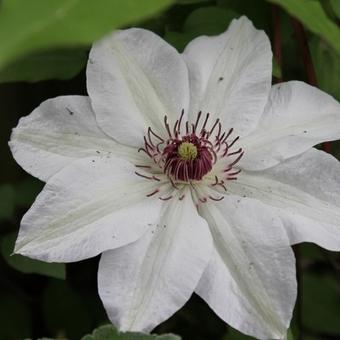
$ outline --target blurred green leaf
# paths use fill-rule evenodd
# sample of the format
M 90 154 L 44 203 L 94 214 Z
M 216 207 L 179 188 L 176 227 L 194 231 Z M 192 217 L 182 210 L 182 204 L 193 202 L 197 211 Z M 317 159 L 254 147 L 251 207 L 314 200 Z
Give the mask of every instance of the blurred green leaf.
M 337 17 L 340 18 L 340 1 L 338 0 L 330 0 L 331 5 L 334 12 Z
M 44 184 L 44 183 L 35 178 L 30 177 L 22 181 L 15 185 L 15 204 L 19 206 L 25 207 L 29 207 L 34 201 L 36 197 L 42 189 Z
M 219 8 L 215 6 L 211 6 L 209 7 L 202 7 L 195 10 L 189 15 L 184 24 L 183 29 L 184 33 L 192 33 L 196 35 L 216 35 L 221 33 L 225 31 L 229 25 L 232 19 L 240 16 L 236 12 L 222 8 Z
M 14 190 L 12 186 L 8 184 L 6 184 L 0 186 L 0 221 L 5 219 L 9 219 L 13 216 L 14 212 L 15 204 L 15 194 Z
M 66 281 L 51 280 L 44 293 L 43 298 L 43 304 L 42 309 L 46 325 L 50 334 L 54 336 L 58 334 L 65 334 L 64 338 L 75 339 L 80 339 L 82 335 L 92 330 L 92 319 L 86 303 L 86 299 L 75 290 L 70 287 Z
M 340 100 L 340 84 L 339 80 L 340 72 L 340 59 L 338 54 L 327 44 L 322 40 L 317 37 L 313 37 L 310 41 L 310 48 L 315 69 L 318 83 L 318 87 L 330 94 L 334 96 L 338 100 Z
M 249 340 L 254 339 L 254 338 L 241 333 L 238 331 L 230 327 L 228 327 L 228 331 L 226 335 L 224 336 L 222 340 Z
M 164 36 L 164 39 L 173 46 L 180 52 L 182 52 L 187 44 L 196 37 L 202 35 L 216 35 L 225 31 L 232 19 L 238 17 L 237 13 L 233 11 L 229 11 L 225 9 L 212 6 L 199 8 L 191 12 L 184 23 L 183 28 L 183 32 L 179 32 L 167 31 Z
M 30 312 L 28 307 L 17 295 L 5 293 L 0 295 L 0 318 L 1 322 L 0 333 L 0 339 L 9 340 L 19 339 L 23 339 L 31 336 L 32 327 L 31 322 L 31 317 Z
M 271 16 L 270 5 L 264 0 L 216 0 L 219 7 L 237 12 L 240 15 L 245 15 L 252 21 L 256 28 L 263 29 L 267 30 L 267 35 L 270 31 L 271 27 Z
M 272 68 L 273 66 L 273 70 L 272 72 L 274 77 L 279 78 L 283 77 L 282 76 L 282 74 L 280 66 L 276 61 L 274 57 L 273 59 L 273 63 Z
M 15 254 L 16 255 L 11 255 L 13 251 L 16 238 L 16 233 L 10 233 L 4 237 L 1 241 L 1 250 L 4 258 L 9 265 L 15 269 L 24 273 L 34 273 L 52 277 L 60 279 L 65 279 L 65 265 L 60 263 L 48 263 L 36 260 L 31 259 L 27 257 Z
M 177 0 L 177 3 L 182 4 L 192 4 L 206 2 L 211 1 L 209 0 Z
M 304 260 L 309 259 L 307 260 L 318 261 L 325 261 L 325 259 L 319 247 L 315 244 L 306 242 L 299 245 L 299 249 Z
M 182 339 L 179 336 L 171 334 L 157 335 L 152 334 L 150 335 L 139 333 L 133 332 L 119 333 L 115 327 L 111 325 L 104 325 L 94 330 L 91 335 L 86 335 L 80 340 L 139 340 L 178 340 Z
M 287 335 L 287 340 L 294 340 L 294 337 L 292 332 L 291 329 L 289 329 Z
M 5 0 L 1 2 L 0 15 L 0 68 L 26 54 L 47 49 L 62 47 L 88 46 L 104 34 L 115 28 L 149 17 L 172 3 L 172 0 L 150 0 L 146 1 L 134 0 L 103 0 L 99 2 L 91 0 L 16 0 Z
M 340 295 L 335 278 L 328 276 L 319 276 L 315 274 L 306 273 L 302 276 L 302 280 L 303 308 L 302 317 L 304 326 L 309 329 L 318 332 L 333 333 L 340 332 Z
M 163 37 L 169 44 L 173 46 L 180 52 L 182 52 L 186 46 L 190 41 L 196 37 L 195 34 L 189 33 L 183 33 L 171 31 L 167 31 L 164 35 Z
M 81 49 L 72 49 L 68 50 L 62 50 L 52 51 L 30 55 L 15 62 L 5 67 L 4 69 L 0 70 L 0 83 L 9 82 L 25 81 L 28 82 L 35 82 L 52 79 L 66 80 L 74 77 L 85 67 L 87 60 L 87 50 Z
M 318 1 L 304 0 L 268 0 L 271 2 L 277 4 L 281 6 L 288 12 L 293 16 L 297 18 L 310 30 L 324 39 L 340 54 L 340 30 L 335 23 L 330 20 L 323 9 L 321 5 Z

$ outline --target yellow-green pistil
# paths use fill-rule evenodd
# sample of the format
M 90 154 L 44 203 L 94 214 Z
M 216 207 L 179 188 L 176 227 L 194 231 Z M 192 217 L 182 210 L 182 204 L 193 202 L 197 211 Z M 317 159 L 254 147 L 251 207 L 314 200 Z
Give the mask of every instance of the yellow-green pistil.
M 198 151 L 197 153 L 197 148 L 193 143 L 187 142 L 183 142 L 178 148 L 178 154 L 182 159 L 188 161 L 193 160 L 197 157 Z

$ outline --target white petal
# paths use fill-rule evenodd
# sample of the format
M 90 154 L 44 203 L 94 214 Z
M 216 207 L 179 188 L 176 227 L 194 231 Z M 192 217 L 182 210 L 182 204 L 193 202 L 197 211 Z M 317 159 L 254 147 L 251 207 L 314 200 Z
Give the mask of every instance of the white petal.
M 257 129 L 250 135 L 243 139 L 240 143 L 245 150 L 245 154 L 240 163 L 242 167 L 252 170 L 258 170 L 267 168 L 275 165 L 290 157 L 300 154 L 320 142 L 334 140 L 340 138 L 340 104 L 330 96 L 314 87 L 298 81 L 291 81 L 273 86 L 268 103 Z
M 255 198 L 274 208 L 276 214 L 280 216 L 287 230 L 292 245 L 304 241 L 316 243 L 321 246 L 330 250 L 340 251 L 340 163 L 332 156 L 324 152 L 315 149 L 311 149 L 305 153 L 288 160 L 275 167 L 260 172 L 242 172 L 239 176 L 237 183 L 230 183 L 229 192 L 240 195 Z
M 245 16 L 237 20 L 233 20 L 226 32 L 218 36 L 212 37 L 199 37 L 193 40 L 186 48 L 183 54 L 189 69 L 190 87 L 191 91 L 190 114 L 195 114 L 199 111 L 208 112 L 215 118 L 219 118 L 227 130 L 233 127 L 238 135 L 245 135 L 255 127 L 267 101 L 271 86 L 272 56 L 269 39 L 263 31 L 256 30 L 250 21 Z
M 87 71 L 87 87 L 99 124 L 110 136 L 127 145 L 140 146 L 147 127 L 153 127 L 156 133 L 160 134 L 165 131 L 163 121 L 164 115 L 168 115 L 173 123 L 178 119 L 182 109 L 187 111 L 189 99 L 189 91 L 187 67 L 178 52 L 155 34 L 146 30 L 135 28 L 116 32 L 106 37 L 94 45 L 91 51 Z
M 23 218 L 15 249 L 16 253 L 49 262 L 68 262 L 80 260 L 94 256 L 105 250 L 122 246 L 136 240 L 157 222 L 160 214 L 160 200 L 145 196 L 155 189 L 155 181 L 149 181 L 134 174 L 135 167 L 123 159 L 103 157 L 105 158 L 88 158 L 79 160 L 66 167 L 50 179 L 30 209 Z
M 175 198 L 165 204 L 162 216 L 157 227 L 147 233 L 143 238 L 128 246 L 103 253 L 100 263 L 98 277 L 99 292 L 110 319 L 120 330 L 150 331 L 184 305 L 193 292 L 210 258 L 212 247 L 212 241 L 208 226 L 204 220 L 198 216 L 197 211 L 188 192 L 182 202 Z
M 20 119 L 18 126 L 13 130 L 9 144 L 15 159 L 26 171 L 39 178 L 45 181 L 54 174 L 74 160 L 80 158 L 95 155 L 99 152 L 109 152 L 114 151 L 117 147 L 117 143 L 104 134 L 98 127 L 88 97 L 76 96 L 62 96 L 45 101 L 29 115 Z
M 225 200 L 218 203 L 207 203 L 202 205 L 202 214 L 208 222 L 212 233 L 215 246 L 215 252 L 198 286 L 196 291 L 224 321 L 242 332 L 261 339 L 283 339 L 289 326 L 296 295 L 295 262 L 293 252 L 289 246 L 287 237 L 280 221 L 267 209 L 266 213 L 258 214 L 258 209 L 261 203 L 255 204 L 249 200 L 240 200 L 236 197 L 226 196 Z

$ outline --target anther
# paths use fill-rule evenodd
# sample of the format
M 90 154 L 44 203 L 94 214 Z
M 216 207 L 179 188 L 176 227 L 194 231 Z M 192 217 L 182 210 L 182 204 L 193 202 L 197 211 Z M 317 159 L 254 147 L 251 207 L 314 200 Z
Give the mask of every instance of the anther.
M 159 189 L 157 189 L 152 192 L 146 195 L 146 197 L 150 197 L 158 193 L 159 191 Z
M 209 195 L 209 197 L 211 200 L 218 201 L 222 201 L 220 200 L 224 199 L 224 196 L 218 197 L 220 198 L 216 198 L 214 197 Z

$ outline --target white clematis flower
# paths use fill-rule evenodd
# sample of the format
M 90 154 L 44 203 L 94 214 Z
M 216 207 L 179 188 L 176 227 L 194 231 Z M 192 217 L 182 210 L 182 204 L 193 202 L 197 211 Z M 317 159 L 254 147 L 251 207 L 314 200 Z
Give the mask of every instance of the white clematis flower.
M 332 97 L 302 82 L 294 81 L 271 86 L 272 55 L 269 41 L 264 32 L 256 30 L 246 17 L 232 21 L 228 30 L 219 36 L 194 38 L 182 55 L 152 32 L 140 29 L 130 29 L 116 32 L 95 44 L 91 51 L 87 71 L 89 97 L 67 96 L 47 100 L 27 117 L 21 119 L 11 138 L 10 145 L 15 159 L 26 171 L 48 183 L 23 219 L 15 249 L 20 254 L 46 261 L 77 261 L 103 253 L 99 268 L 99 292 L 111 320 L 120 330 L 150 331 L 184 305 L 194 291 L 199 294 L 225 322 L 245 333 L 259 338 L 284 339 L 291 317 L 296 295 L 295 260 L 290 245 L 305 241 L 314 242 L 330 250 L 340 250 L 340 164 L 335 158 L 312 147 L 321 142 L 340 138 L 340 105 Z

